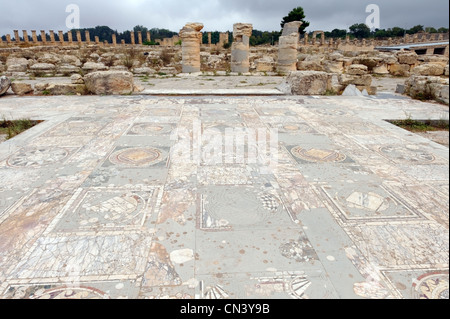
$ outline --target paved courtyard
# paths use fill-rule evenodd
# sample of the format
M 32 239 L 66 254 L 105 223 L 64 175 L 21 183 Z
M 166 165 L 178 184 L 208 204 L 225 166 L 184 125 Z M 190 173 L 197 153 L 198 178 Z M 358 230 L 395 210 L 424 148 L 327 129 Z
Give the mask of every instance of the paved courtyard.
M 7 97 L 0 99 L 0 115 L 10 119 L 31 118 L 45 121 L 20 135 L 0 144 L 0 298 L 205 298 L 260 299 L 293 298 L 335 299 L 375 298 L 449 298 L 449 148 L 392 125 L 385 120 L 400 119 L 449 120 L 448 106 L 380 95 L 376 97 L 240 96 L 113 96 Z

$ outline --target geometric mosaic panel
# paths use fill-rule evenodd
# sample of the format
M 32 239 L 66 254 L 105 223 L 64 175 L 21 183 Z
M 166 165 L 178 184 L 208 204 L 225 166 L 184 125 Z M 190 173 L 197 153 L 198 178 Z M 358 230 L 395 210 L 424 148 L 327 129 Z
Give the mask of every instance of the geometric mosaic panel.
M 407 219 L 410 220 L 425 218 L 417 211 L 412 208 L 405 202 L 393 194 L 386 186 L 362 184 L 334 185 L 322 186 L 321 191 L 332 204 L 336 213 L 340 216 L 342 221 L 346 222 L 355 221 L 373 221 Z
M 123 190 L 113 189 L 99 189 L 84 189 L 80 192 L 76 194 L 72 204 L 64 214 L 56 226 L 55 230 L 59 232 L 71 232 L 91 230 L 102 231 L 119 229 L 124 230 L 138 229 L 145 221 L 149 216 L 151 207 L 151 201 L 154 200 L 155 193 L 155 189 L 147 191 L 139 191 Z

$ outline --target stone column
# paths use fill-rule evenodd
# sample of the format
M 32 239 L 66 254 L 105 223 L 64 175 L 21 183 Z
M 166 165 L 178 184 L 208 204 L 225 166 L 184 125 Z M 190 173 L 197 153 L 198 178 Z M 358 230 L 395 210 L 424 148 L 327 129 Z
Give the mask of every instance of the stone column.
M 6 36 L 6 40 L 7 44 L 11 44 L 12 42 L 10 34 L 7 34 Z
M 37 44 L 38 42 L 36 30 L 32 30 L 31 33 L 32 31 L 32 39 L 33 43 Z
M 334 46 L 334 40 L 335 39 L 331 38 L 329 40 L 329 46 L 332 47 Z
M 58 31 L 59 39 L 60 44 L 63 46 L 65 41 L 64 40 L 64 35 L 63 31 Z
M 277 68 L 278 72 L 284 73 L 288 73 L 291 71 L 296 71 L 297 69 L 298 56 L 299 36 L 299 29 L 302 24 L 302 21 L 295 21 L 293 22 L 285 23 L 282 34 L 279 39 L 278 58 L 278 64 Z
M 47 42 L 46 34 L 44 30 L 41 30 L 41 40 L 43 44 L 46 44 Z
M 444 36 L 441 32 L 438 37 L 438 41 L 443 41 L 444 40 Z
M 23 31 L 23 36 L 25 43 L 29 43 L 29 39 L 28 37 L 27 30 L 23 30 L 22 33 Z
M 312 45 L 315 45 L 316 43 L 317 33 L 318 32 L 314 31 L 312 37 Z
M 304 35 L 304 44 L 306 47 L 309 43 L 309 35 L 310 34 L 306 33 Z
M 69 44 L 73 44 L 73 35 L 71 30 L 69 30 L 68 33 L 68 40 Z
M 130 36 L 131 40 L 131 44 L 134 45 L 135 45 L 135 35 L 133 31 L 131 31 Z
M 211 32 L 208 32 L 207 37 L 208 35 L 208 46 L 211 46 L 212 42 L 212 36 Z
M 98 46 L 99 43 L 100 45 L 99 36 L 95 36 L 95 42 Z
M 345 44 L 348 44 L 346 45 L 350 44 L 350 36 L 347 35 L 345 40 Z
M 121 42 L 122 45 L 125 45 L 126 43 L 124 39 L 122 39 Z
M 52 45 L 55 45 L 56 43 L 54 33 L 54 31 L 52 30 L 49 31 L 50 35 L 50 40 Z
M 249 42 L 252 32 L 253 28 L 252 24 L 236 23 L 233 27 L 233 39 L 231 57 L 231 71 L 239 73 L 245 73 L 249 72 L 250 63 L 249 62 L 249 56 L 250 46 Z
M 20 43 L 21 41 L 19 34 L 19 31 L 18 30 L 14 30 L 14 34 L 15 40 L 16 43 Z
M 200 32 L 203 28 L 203 24 L 199 23 L 188 23 L 180 30 L 179 35 L 182 40 L 182 73 L 193 73 L 200 72 L 201 67 L 200 52 L 200 46 L 202 37 L 202 33 Z
M 117 41 L 116 34 L 112 34 L 112 45 L 115 47 L 117 45 Z
M 322 31 L 320 32 L 321 36 L 321 45 L 324 46 L 325 44 L 325 33 Z
M 147 41 L 150 42 L 151 42 L 151 36 L 150 31 L 147 31 Z
M 142 40 L 142 35 L 141 31 L 139 31 L 137 32 L 138 38 L 138 44 L 141 45 L 142 45 L 143 41 Z
M 4 44 L 3 43 L 2 37 L 0 35 L 0 45 Z
M 82 44 L 81 31 L 77 31 L 76 34 L 78 44 Z
M 91 40 L 90 42 L 90 34 L 88 30 L 85 31 L 85 35 L 86 43 L 89 44 L 90 44 Z
M 229 42 L 229 36 L 228 32 L 226 33 L 220 33 L 219 36 L 219 46 L 222 46 L 222 48 L 224 44 Z

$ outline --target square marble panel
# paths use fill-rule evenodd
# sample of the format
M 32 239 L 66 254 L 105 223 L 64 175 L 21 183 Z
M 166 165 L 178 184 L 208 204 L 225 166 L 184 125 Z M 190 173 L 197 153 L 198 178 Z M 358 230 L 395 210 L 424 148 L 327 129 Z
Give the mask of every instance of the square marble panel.
M 118 232 L 101 234 L 75 236 L 71 234 L 56 236 L 46 236 L 40 237 L 22 260 L 10 273 L 8 277 L 15 280 L 39 278 L 70 278 L 76 275 L 81 282 L 87 278 L 94 280 L 102 280 L 109 279 L 113 276 L 126 279 L 135 279 L 144 271 L 151 239 L 149 234 L 141 232 Z
M 416 220 L 425 219 L 423 215 L 417 210 L 412 207 L 405 201 L 401 198 L 395 195 L 394 191 L 390 190 L 387 185 L 379 185 L 371 183 L 348 183 L 343 181 L 341 182 L 333 182 L 325 186 L 320 187 L 322 192 L 330 202 L 333 209 L 344 222 L 387 220 Z
M 271 228 L 283 225 L 292 225 L 289 215 L 274 187 L 256 186 L 229 185 L 217 186 L 209 185 L 208 187 L 200 188 L 198 192 L 197 201 L 197 227 L 202 230 L 207 231 L 228 231 L 240 229 L 267 228 Z
M 225 232 L 196 232 L 196 249 L 195 274 L 200 275 L 223 273 L 241 273 L 265 271 L 275 269 L 280 271 L 298 269 L 316 269 L 322 267 L 314 248 L 300 227 L 288 227 L 284 225 L 274 228 L 253 228 L 246 230 L 241 230 Z
M 70 158 L 79 148 L 73 147 L 49 146 L 40 146 L 38 147 L 26 147 L 11 155 L 6 161 L 6 165 L 10 167 L 17 168 L 45 168 L 62 164 Z
M 63 215 L 58 217 L 58 222 L 52 232 L 104 231 L 113 230 L 136 230 L 140 229 L 151 215 L 154 208 L 158 193 L 158 189 L 154 188 L 147 191 L 136 191 L 124 189 L 114 189 L 93 188 L 89 189 L 79 189 L 71 200 L 71 205 L 67 207 Z
M 101 129 L 110 122 L 103 119 L 88 118 L 78 117 L 73 117 L 58 125 L 52 129 L 48 131 L 45 135 L 46 137 L 55 136 L 96 136 Z

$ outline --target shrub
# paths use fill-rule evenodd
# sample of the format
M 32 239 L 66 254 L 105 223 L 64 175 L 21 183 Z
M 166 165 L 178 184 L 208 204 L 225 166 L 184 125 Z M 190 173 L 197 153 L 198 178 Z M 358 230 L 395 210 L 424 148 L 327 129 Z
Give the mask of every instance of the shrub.
M 170 50 L 164 49 L 160 54 L 160 58 L 163 63 L 164 66 L 167 66 L 172 60 L 172 54 L 168 51 Z

